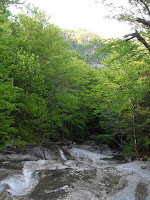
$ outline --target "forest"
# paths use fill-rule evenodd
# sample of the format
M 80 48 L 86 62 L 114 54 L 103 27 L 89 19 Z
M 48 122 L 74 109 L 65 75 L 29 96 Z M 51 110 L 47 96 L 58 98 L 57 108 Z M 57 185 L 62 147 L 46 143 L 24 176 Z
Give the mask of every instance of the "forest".
M 69 49 L 77 51 L 75 52 L 80 55 L 83 60 L 91 66 L 94 64 L 101 64 L 102 58 L 102 54 L 100 54 L 96 56 L 95 55 L 96 44 L 99 43 L 99 46 L 101 42 L 99 41 L 103 38 L 102 37 L 95 33 L 93 33 L 83 29 L 76 29 L 72 30 L 64 29 L 62 31 L 65 40 L 69 40 L 70 42 L 70 47 Z
M 26 6 L 26 10 L 16 16 L 12 15 L 7 7 L 12 4 L 20 4 L 19 0 L 5 0 L 0 2 L 0 149 L 5 149 L 7 144 L 13 142 L 13 145 L 18 146 L 34 143 L 39 143 L 52 141 L 69 140 L 75 141 L 82 140 L 94 140 L 100 143 L 108 144 L 113 147 L 119 147 L 126 155 L 132 153 L 136 156 L 150 153 L 150 57 L 149 52 L 150 22 L 125 12 L 115 17 L 121 21 L 129 21 L 134 26 L 136 26 L 136 32 L 128 35 L 123 39 L 103 39 L 97 36 L 93 37 L 90 42 L 85 39 L 82 44 L 74 43 L 81 50 L 80 46 L 89 46 L 94 45 L 94 52 L 90 61 L 83 56 L 82 52 L 71 49 L 72 43 L 64 37 L 64 31 L 50 23 L 48 17 L 36 7 L 30 5 Z M 139 13 L 138 8 L 148 18 L 150 15 L 150 5 L 149 1 L 130 0 L 129 2 L 135 10 L 134 14 Z M 89 66 L 90 62 L 101 62 L 105 67 L 101 69 L 94 69 Z

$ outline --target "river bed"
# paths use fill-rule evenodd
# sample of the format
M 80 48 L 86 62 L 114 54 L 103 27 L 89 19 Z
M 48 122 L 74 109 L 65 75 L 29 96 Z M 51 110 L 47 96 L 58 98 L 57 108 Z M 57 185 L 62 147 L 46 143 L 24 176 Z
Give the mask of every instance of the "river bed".
M 150 200 L 150 169 L 149 162 L 139 161 L 134 161 L 127 164 L 124 159 L 115 160 L 117 159 L 116 153 L 112 152 L 110 148 L 105 146 L 103 147 L 87 145 L 74 145 L 70 146 L 61 146 L 49 147 L 45 146 L 38 147 L 34 147 L 22 153 L 12 151 L 0 154 L 0 200 Z

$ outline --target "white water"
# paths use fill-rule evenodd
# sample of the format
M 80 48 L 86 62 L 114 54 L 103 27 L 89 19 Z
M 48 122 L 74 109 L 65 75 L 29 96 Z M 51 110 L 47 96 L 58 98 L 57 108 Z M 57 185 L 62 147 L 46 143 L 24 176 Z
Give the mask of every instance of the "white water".
M 3 180 L 0 184 L 7 184 L 9 187 L 8 191 L 14 196 L 23 196 L 31 193 L 38 184 L 41 177 L 39 177 L 39 171 L 50 170 L 54 170 L 58 169 L 60 170 L 68 168 L 73 169 L 73 173 L 75 172 L 88 170 L 94 169 L 98 170 L 100 178 L 97 179 L 96 186 L 99 184 L 105 174 L 105 170 L 100 170 L 101 163 L 107 164 L 107 162 L 102 159 L 108 158 L 109 160 L 112 156 L 105 155 L 88 151 L 88 150 L 76 148 L 73 148 L 67 151 L 71 154 L 70 155 L 77 159 L 68 160 L 61 149 L 59 149 L 60 155 L 64 163 L 63 165 L 55 160 L 49 160 L 29 161 L 25 162 L 23 167 L 22 174 L 18 174 L 10 176 Z M 113 168 L 113 172 L 118 173 L 123 177 L 126 177 L 128 184 L 124 189 L 120 191 L 114 192 L 114 196 L 106 199 L 111 200 L 135 200 L 135 193 L 137 185 L 141 180 L 148 185 L 150 185 L 150 180 L 147 178 L 150 177 L 150 171 L 146 169 L 146 170 L 141 169 L 141 166 L 143 166 L 146 164 L 143 162 L 133 162 L 131 163 L 121 164 Z M 83 199 L 91 199 L 95 200 L 97 199 L 92 190 L 94 189 L 86 188 L 81 191 L 78 185 L 74 190 L 69 187 L 69 185 L 66 185 L 59 188 L 58 189 L 70 190 L 70 192 L 66 198 L 70 200 Z M 150 200 L 150 186 L 147 186 L 148 192 L 148 196 L 145 200 Z M 53 192 L 57 192 L 57 189 L 52 190 L 47 190 L 47 193 Z M 89 183 L 83 182 L 81 178 L 81 185 L 84 184 L 84 186 Z M 95 178 L 93 183 L 91 184 L 95 184 Z M 76 194 L 80 198 L 76 198 Z M 106 168 L 106 175 L 108 173 Z M 105 164 L 104 168 L 107 166 Z M 87 198 L 86 196 L 87 193 Z
M 71 155 L 72 156 L 77 158 L 81 158 L 88 159 L 94 162 L 94 163 L 99 162 L 102 160 L 100 159 L 108 158 L 112 158 L 112 156 L 109 156 L 97 153 L 91 152 L 90 151 L 76 148 L 74 148 L 69 151 Z
M 67 167 L 61 164 L 56 161 L 48 160 L 40 160 L 38 161 L 29 161 L 25 162 L 23 169 L 23 174 L 18 174 L 11 176 L 10 176 L 2 181 L 2 184 L 7 184 L 10 188 L 8 191 L 14 196 L 23 196 L 29 193 L 35 188 L 39 181 L 38 171 L 47 170 L 56 170 L 57 168 L 61 168 L 63 169 Z
M 59 148 L 60 156 L 63 160 L 67 160 L 66 156 L 65 156 L 63 151 L 60 149 Z
M 39 179 L 38 172 L 44 170 L 52 170 L 70 168 L 79 169 L 76 165 L 71 159 L 69 162 L 64 154 L 64 152 L 60 149 L 59 148 L 60 156 L 65 162 L 64 165 L 53 160 L 45 160 L 33 161 L 29 161 L 25 162 L 23 167 L 22 174 L 18 174 L 11 176 L 8 177 L 2 181 L 2 184 L 6 184 L 8 185 L 10 189 L 8 191 L 14 196 L 23 196 L 29 194 L 36 186 L 39 182 Z M 74 148 L 69 151 L 71 156 L 78 158 L 81 158 L 88 159 L 96 163 L 97 162 L 104 158 L 112 158 L 112 156 L 109 156 L 91 152 L 87 150 L 83 150 L 76 148 Z

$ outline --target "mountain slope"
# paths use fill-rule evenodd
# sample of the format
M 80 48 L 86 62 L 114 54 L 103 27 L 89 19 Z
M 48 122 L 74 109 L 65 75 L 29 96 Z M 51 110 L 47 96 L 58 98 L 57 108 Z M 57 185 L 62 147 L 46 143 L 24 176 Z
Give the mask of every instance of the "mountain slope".
M 101 61 L 102 61 L 100 56 L 95 56 L 95 54 L 94 54 L 96 46 L 95 43 L 102 43 L 99 41 L 103 38 L 99 36 L 99 35 L 95 33 L 89 32 L 83 29 L 77 29 L 73 30 L 63 29 L 63 33 L 64 37 L 65 40 L 69 40 L 70 42 L 70 48 L 71 50 L 75 50 L 82 58 L 86 63 L 90 64 L 91 67 L 95 68 L 100 67 L 102 66 Z

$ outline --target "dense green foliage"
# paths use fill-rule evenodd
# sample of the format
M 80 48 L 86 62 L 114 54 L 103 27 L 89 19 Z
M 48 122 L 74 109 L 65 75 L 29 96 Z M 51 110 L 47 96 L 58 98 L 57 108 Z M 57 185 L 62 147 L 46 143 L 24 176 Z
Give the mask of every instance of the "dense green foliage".
M 103 121 L 99 122 L 106 128 L 107 132 L 106 138 L 114 137 L 112 138 L 123 147 L 126 153 L 135 150 L 137 156 L 142 151 L 149 151 L 150 145 L 150 73 L 150 59 L 149 54 L 150 48 L 149 41 L 150 35 L 149 31 L 150 25 L 150 21 L 146 20 L 150 17 L 150 2 L 141 0 L 129 0 L 126 8 L 122 6 L 116 6 L 114 1 L 108 0 L 110 1 L 102 1 L 109 9 L 109 16 L 118 20 L 130 23 L 131 25 L 136 31 L 133 33 L 125 35 L 125 40 L 108 40 L 103 43 L 103 47 L 98 47 L 97 52 L 110 56 L 103 62 L 106 68 L 100 72 L 100 81 L 96 88 L 92 88 L 97 100 L 98 96 L 101 101 L 98 109 L 95 112 L 101 112 Z M 135 39 L 133 42 L 129 41 Z
M 22 144 L 60 139 L 70 139 L 74 140 L 91 138 L 103 143 L 118 146 L 126 153 L 135 151 L 137 155 L 141 152 L 148 152 L 150 144 L 149 126 L 150 122 L 150 57 L 147 49 L 135 41 L 111 40 L 104 40 L 97 38 L 94 34 L 87 37 L 78 33 L 73 39 L 69 35 L 64 39 L 64 32 L 52 24 L 50 24 L 45 15 L 36 8 L 29 6 L 27 8 L 27 13 L 20 14 L 16 17 L 8 18 L 7 5 L 3 5 L 4 11 L 0 16 L 0 117 L 0 145 L 3 145 L 15 139 L 15 145 Z M 103 62 L 105 68 L 97 70 L 93 69 L 86 63 L 97 62 L 96 58 L 105 60 Z M 79 54 L 74 51 L 70 50 L 68 41 L 64 40 L 71 38 L 71 48 L 74 48 Z M 85 52 L 90 55 L 93 59 L 87 60 Z M 97 45 L 92 43 L 96 39 Z M 96 53 L 92 52 L 96 47 Z M 74 34 L 73 30 L 70 34 Z
M 74 51 L 68 50 L 68 42 L 65 41 L 61 35 L 61 30 L 48 22 L 43 14 L 34 8 L 30 9 L 27 7 L 27 14 L 21 14 L 16 18 L 9 20 L 2 21 L 0 25 L 1 26 L 0 39 L 0 56 L 1 70 L 0 79 L 1 85 L 0 90 L 1 94 L 0 114 L 1 144 L 6 142 L 4 141 L 12 138 L 21 139 L 27 141 L 35 141 L 46 140 L 52 138 L 63 137 L 65 138 L 70 137 L 74 138 L 79 137 L 85 137 L 88 133 L 86 126 L 90 118 L 88 109 L 87 108 L 87 97 L 92 79 L 91 75 L 92 69 L 83 61 L 79 57 Z
M 110 56 L 104 61 L 105 69 L 99 71 L 99 82 L 96 87 L 94 85 L 92 97 L 96 97 L 92 105 L 97 108 L 95 112 L 101 114 L 101 120 L 100 122 L 102 127 L 105 128 L 105 132 L 107 133 L 106 137 L 110 138 L 110 137 L 122 146 L 125 150 L 127 152 L 135 149 L 137 155 L 139 151 L 143 150 L 148 151 L 150 142 L 149 139 L 150 105 L 149 99 L 150 91 L 150 67 L 149 56 L 138 44 L 131 42 L 127 42 L 120 40 L 106 42 L 102 49 L 97 50 L 103 52 L 110 53 Z M 99 106 L 97 101 L 99 98 Z

